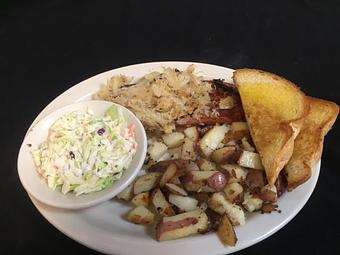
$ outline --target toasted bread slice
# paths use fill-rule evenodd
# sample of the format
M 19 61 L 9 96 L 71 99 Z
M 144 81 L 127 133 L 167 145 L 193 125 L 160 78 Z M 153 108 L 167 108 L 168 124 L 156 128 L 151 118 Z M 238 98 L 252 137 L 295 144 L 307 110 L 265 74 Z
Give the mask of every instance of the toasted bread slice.
M 324 137 L 331 128 L 335 121 L 339 112 L 339 108 L 336 104 L 332 102 L 310 97 L 308 97 L 310 104 L 310 111 L 305 121 L 301 130 L 294 143 L 294 150 L 291 158 L 285 168 L 286 176 L 287 174 L 288 190 L 292 190 L 301 184 L 305 182 L 311 177 L 313 165 L 320 160 L 323 147 Z
M 262 163 L 265 169 L 269 184 L 273 185 L 284 166 L 288 161 L 293 153 L 294 141 L 302 126 L 304 119 L 308 113 L 309 107 L 308 102 L 305 96 L 295 84 L 279 76 L 263 71 L 251 69 L 239 69 L 234 72 L 233 79 L 239 91 L 243 107 L 250 130 L 251 135 L 255 145 L 261 157 Z

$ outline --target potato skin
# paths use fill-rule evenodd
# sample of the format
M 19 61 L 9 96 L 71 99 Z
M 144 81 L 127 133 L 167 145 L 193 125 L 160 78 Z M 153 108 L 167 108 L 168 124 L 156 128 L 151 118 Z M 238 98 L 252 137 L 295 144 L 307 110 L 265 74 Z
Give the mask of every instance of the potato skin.
M 208 186 L 216 190 L 217 191 L 222 191 L 225 187 L 227 184 L 228 180 L 226 176 L 222 173 L 218 171 L 217 172 L 207 179 L 207 182 Z
M 223 215 L 222 220 L 217 230 L 217 233 L 219 237 L 223 243 L 229 246 L 235 246 L 237 241 L 236 233 L 235 232 L 232 224 L 227 215 Z
M 208 228 L 208 218 L 205 212 L 200 209 L 180 214 L 170 217 L 164 217 L 161 222 L 157 225 L 156 230 L 156 237 L 158 241 L 172 240 L 199 233 L 206 231 Z

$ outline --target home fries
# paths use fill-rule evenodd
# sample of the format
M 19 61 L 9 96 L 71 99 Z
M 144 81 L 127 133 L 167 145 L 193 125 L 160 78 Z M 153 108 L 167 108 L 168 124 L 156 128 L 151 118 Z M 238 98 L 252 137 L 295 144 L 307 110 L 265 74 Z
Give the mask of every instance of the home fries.
M 279 197 L 287 190 L 291 191 L 306 182 L 311 177 L 314 164 L 320 160 L 325 136 L 336 120 L 340 108 L 335 103 L 307 96 L 293 83 L 272 73 L 253 69 L 236 69 L 233 74 L 233 83 L 227 83 L 217 77 L 211 79 L 195 74 L 195 66 L 191 65 L 185 70 L 166 68 L 161 72 L 152 72 L 135 81 L 130 77 L 121 75 L 112 77 L 107 83 L 93 98 L 110 101 L 123 105 L 134 112 L 147 129 L 149 141 L 147 158 L 144 167 L 145 173 L 137 177 L 133 183 L 116 197 L 131 202 L 133 208 L 128 214 L 127 219 L 134 224 L 154 225 L 156 239 L 160 241 L 177 239 L 194 234 L 215 231 L 223 243 L 235 247 L 237 240 L 234 226 L 246 224 L 246 214 L 258 211 L 264 213 L 279 212 Z

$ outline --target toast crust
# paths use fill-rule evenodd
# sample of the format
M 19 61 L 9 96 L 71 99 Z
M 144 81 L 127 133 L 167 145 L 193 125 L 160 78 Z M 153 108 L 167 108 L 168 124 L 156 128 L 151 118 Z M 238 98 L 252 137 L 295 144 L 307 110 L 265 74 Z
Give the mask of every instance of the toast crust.
M 274 74 L 259 70 L 251 69 L 239 69 L 234 72 L 234 82 L 238 88 L 240 93 L 241 99 L 252 138 L 261 157 L 266 173 L 269 184 L 273 185 L 282 169 L 289 160 L 293 152 L 294 146 L 294 140 L 298 135 L 305 119 L 309 111 L 309 103 L 304 94 L 295 84 L 281 77 Z M 249 87 L 244 86 L 253 86 L 253 88 Z
M 312 168 L 320 159 L 322 154 L 324 139 L 324 137 L 329 131 L 333 125 L 338 115 L 339 111 L 338 105 L 332 102 L 312 97 L 306 97 L 310 105 L 310 111 L 305 121 L 300 133 L 295 140 L 294 150 L 291 158 L 285 168 L 285 172 L 287 177 L 288 186 L 288 190 L 292 190 L 307 181 L 312 176 Z

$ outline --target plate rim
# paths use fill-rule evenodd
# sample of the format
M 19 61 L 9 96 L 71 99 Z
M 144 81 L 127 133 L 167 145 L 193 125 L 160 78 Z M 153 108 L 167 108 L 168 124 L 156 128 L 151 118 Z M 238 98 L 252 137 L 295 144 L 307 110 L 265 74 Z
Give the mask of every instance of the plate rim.
M 105 71 L 92 76 L 72 86 L 56 97 L 48 104 L 41 111 L 34 120 L 31 126 L 46 114 L 46 112 L 52 108 L 53 104 L 58 104 L 58 100 L 65 96 L 78 86 L 89 82 L 93 79 L 100 76 L 104 76 L 114 71 L 119 71 L 127 68 L 127 69 L 139 67 L 147 65 L 155 65 L 159 67 L 167 66 L 186 65 L 194 64 L 194 65 L 202 67 L 209 67 L 215 69 L 234 71 L 234 70 L 230 68 L 212 64 L 196 62 L 178 61 L 158 61 L 154 62 L 147 62 L 124 66 Z M 309 183 L 309 191 L 302 202 L 296 207 L 284 221 L 277 225 L 265 234 L 248 242 L 246 244 L 233 247 L 228 247 L 214 254 L 227 254 L 242 250 L 255 244 L 269 237 L 278 231 L 287 224 L 300 212 L 307 202 L 315 189 L 316 184 L 318 180 L 320 171 L 320 161 L 314 167 L 313 175 Z M 64 229 L 51 217 L 45 213 L 43 207 L 29 194 L 28 194 L 34 205 L 44 218 L 65 235 L 87 247 L 100 252 L 109 253 L 117 252 L 119 250 L 110 250 L 88 243 L 78 236 L 69 232 L 70 231 Z M 78 99 L 80 100 L 74 102 L 84 101 L 81 99 L 87 97 L 84 95 Z

